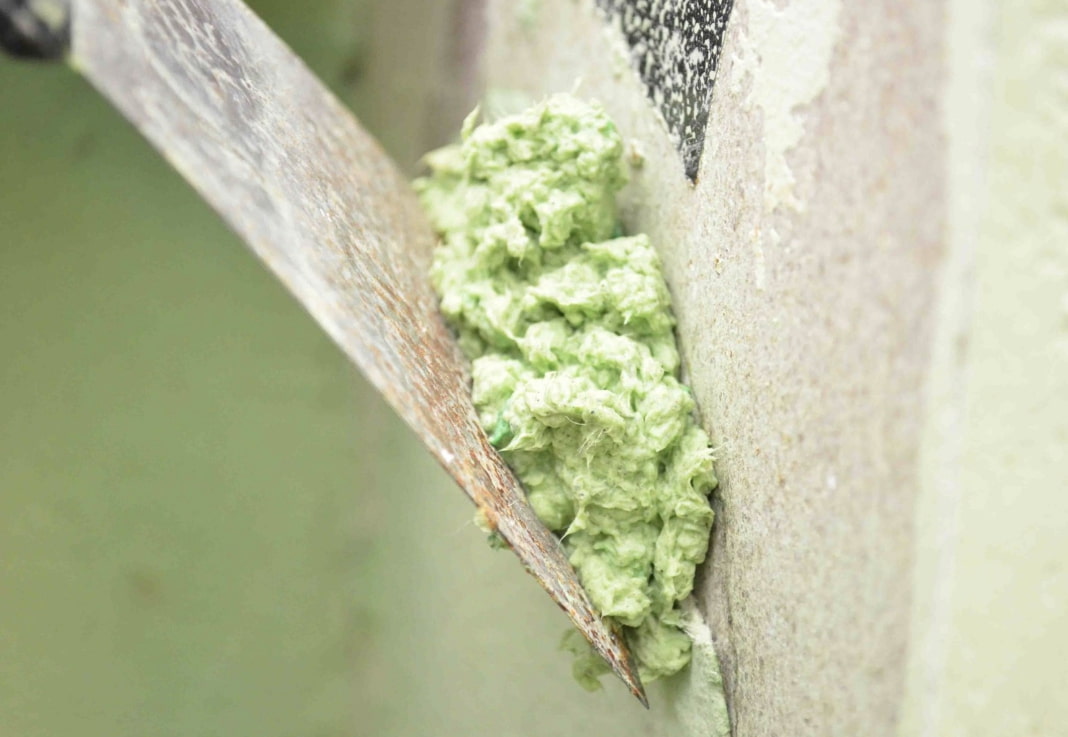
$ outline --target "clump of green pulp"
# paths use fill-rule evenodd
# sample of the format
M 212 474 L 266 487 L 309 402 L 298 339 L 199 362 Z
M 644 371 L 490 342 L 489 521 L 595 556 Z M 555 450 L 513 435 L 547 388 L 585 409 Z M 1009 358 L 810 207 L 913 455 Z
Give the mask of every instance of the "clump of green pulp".
M 473 399 L 484 428 L 526 489 L 532 506 L 544 523 L 558 534 L 595 607 L 621 625 L 645 681 L 676 673 L 689 662 L 691 642 L 682 629 L 678 602 L 691 593 L 696 566 L 705 558 L 713 516 L 707 496 L 716 484 L 708 436 L 694 423 L 692 394 L 678 380 L 679 361 L 669 296 L 658 255 L 645 235 L 619 238 L 615 196 L 627 180 L 621 136 L 602 108 L 560 94 L 524 112 L 476 127 L 476 113 L 465 122 L 461 143 L 428 154 L 431 175 L 415 184 L 440 240 L 431 272 L 443 313 L 458 332 L 461 347 L 472 362 Z M 592 688 L 607 665 L 573 640 L 578 681 Z

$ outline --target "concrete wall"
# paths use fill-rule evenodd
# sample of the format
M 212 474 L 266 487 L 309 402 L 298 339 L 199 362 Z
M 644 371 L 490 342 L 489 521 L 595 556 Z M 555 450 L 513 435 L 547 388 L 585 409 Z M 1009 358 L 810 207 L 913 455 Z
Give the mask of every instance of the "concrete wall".
M 833 0 L 737 1 L 723 52 L 698 183 L 688 187 L 666 134 L 627 64 L 620 40 L 585 3 L 543 2 L 532 17 L 506 2 L 491 3 L 487 83 L 540 93 L 573 88 L 602 100 L 647 157 L 631 186 L 628 225 L 651 233 L 663 253 L 676 302 L 686 364 L 706 424 L 721 447 L 719 509 L 712 561 L 697 597 L 713 628 L 738 735 L 1063 734 L 1068 703 L 1054 692 L 1068 672 L 1061 662 L 1068 616 L 1065 558 L 1068 402 L 1065 340 L 1068 168 L 1065 33 L 1068 9 L 1055 2 L 841 3 Z
M 913 509 L 917 493 L 923 394 L 944 243 L 945 158 L 941 144 L 942 18 L 938 4 L 845 4 L 816 0 L 777 7 L 765 2 L 737 2 L 721 60 L 702 166 L 695 186 L 685 181 L 677 155 L 618 47 L 618 37 L 584 4 L 545 3 L 538 24 L 511 22 L 508 3 L 499 3 L 489 53 L 491 82 L 539 91 L 568 88 L 581 76 L 581 93 L 602 99 L 626 134 L 643 145 L 647 162 L 633 178 L 625 218 L 632 228 L 648 231 L 661 250 L 678 315 L 684 360 L 704 421 L 720 449 L 717 469 L 722 480 L 711 563 L 696 594 L 720 653 L 737 735 L 892 735 L 902 694 L 908 638 Z

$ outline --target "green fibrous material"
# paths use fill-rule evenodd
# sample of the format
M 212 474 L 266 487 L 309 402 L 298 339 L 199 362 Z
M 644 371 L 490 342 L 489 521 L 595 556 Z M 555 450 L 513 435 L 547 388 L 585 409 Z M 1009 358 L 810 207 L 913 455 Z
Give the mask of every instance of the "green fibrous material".
M 444 315 L 458 333 L 460 345 L 472 363 L 473 399 L 485 431 L 524 486 L 536 515 L 559 536 L 596 609 L 621 625 L 644 681 L 674 674 L 689 662 L 691 641 L 683 631 L 679 602 L 691 593 L 696 566 L 705 558 L 713 516 L 707 496 L 716 484 L 709 438 L 694 422 L 692 393 L 678 381 L 679 360 L 669 296 L 658 255 L 644 234 L 620 238 L 615 197 L 626 181 L 622 136 L 601 108 L 560 94 L 524 112 L 476 127 L 477 111 L 465 121 L 461 142 L 427 155 L 431 175 L 415 184 L 440 239 L 431 273 Z M 564 645 L 576 654 L 575 675 L 582 684 L 593 689 L 608 666 L 578 637 L 568 637 Z

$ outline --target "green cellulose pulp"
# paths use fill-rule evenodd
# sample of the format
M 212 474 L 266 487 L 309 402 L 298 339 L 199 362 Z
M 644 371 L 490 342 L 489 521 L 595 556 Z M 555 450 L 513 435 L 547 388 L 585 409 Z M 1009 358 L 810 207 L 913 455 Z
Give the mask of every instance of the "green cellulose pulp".
M 678 602 L 691 593 L 696 566 L 705 558 L 713 516 L 707 497 L 716 483 L 708 435 L 694 423 L 692 394 L 678 379 L 679 361 L 669 296 L 658 255 L 645 235 L 620 237 L 614 196 L 626 182 L 622 136 L 601 108 L 560 94 L 524 112 L 475 127 L 477 111 L 465 122 L 461 142 L 427 155 L 431 174 L 415 184 L 440 239 L 431 273 L 443 313 L 458 332 L 461 347 L 472 362 L 473 399 L 485 431 L 526 488 L 531 505 L 543 522 L 558 534 L 595 607 L 621 625 L 645 681 L 673 674 L 689 662 L 691 642 L 682 630 Z M 570 638 L 578 681 L 592 688 L 607 667 L 578 640 Z

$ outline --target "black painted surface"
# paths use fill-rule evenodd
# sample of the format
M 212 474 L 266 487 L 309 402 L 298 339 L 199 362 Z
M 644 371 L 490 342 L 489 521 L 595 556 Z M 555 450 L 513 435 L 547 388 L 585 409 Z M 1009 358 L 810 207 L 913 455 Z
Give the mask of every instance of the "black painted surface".
M 52 60 L 61 58 L 65 54 L 69 44 L 69 8 L 66 3 L 53 0 L 50 4 L 55 12 L 55 19 L 48 19 L 38 14 L 38 8 L 28 0 L 0 0 L 0 48 L 12 56 L 20 58 Z
M 643 81 L 650 99 L 660 110 L 674 138 L 688 179 L 696 180 L 704 144 L 707 119 L 723 39 L 733 0 L 597 0 L 597 4 L 621 29 L 631 52 L 631 63 Z

